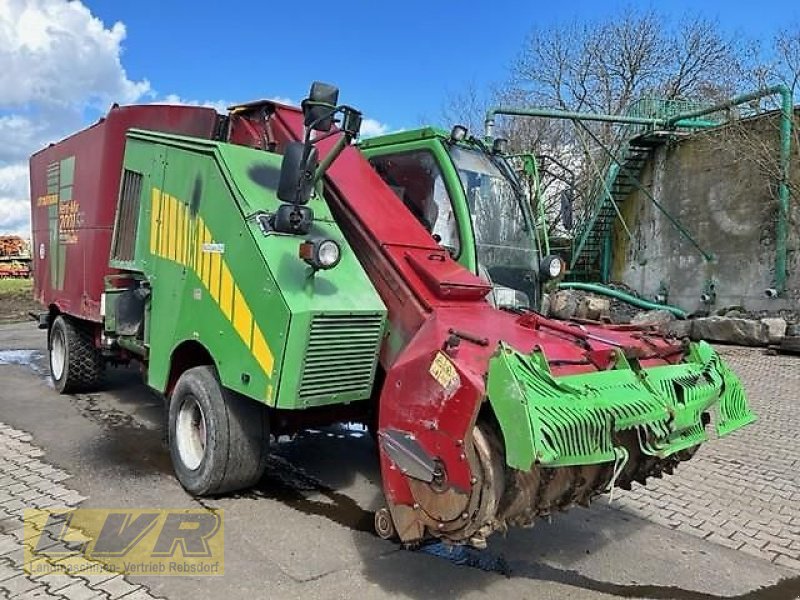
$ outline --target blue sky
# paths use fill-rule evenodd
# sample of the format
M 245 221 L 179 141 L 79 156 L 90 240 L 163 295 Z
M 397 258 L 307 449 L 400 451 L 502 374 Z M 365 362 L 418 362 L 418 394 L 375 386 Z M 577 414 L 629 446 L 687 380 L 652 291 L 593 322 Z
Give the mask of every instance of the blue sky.
M 0 191 L 0 232 L 29 232 L 28 157 L 37 150 L 82 128 L 106 112 L 111 103 L 164 102 L 210 103 L 222 111 L 227 104 L 260 98 L 302 99 L 315 78 L 339 85 L 342 101 L 362 109 L 367 117 L 361 133 L 411 128 L 424 122 L 441 123 L 444 100 L 470 81 L 481 88 L 505 81 L 511 64 L 533 26 L 551 27 L 577 19 L 588 21 L 620 13 L 632 6 L 652 6 L 633 2 L 570 0 L 555 2 L 500 0 L 489 2 L 438 0 L 406 0 L 398 2 L 250 2 L 226 4 L 208 0 L 0 0 Z M 800 29 L 800 3 L 786 1 L 662 0 L 653 6 L 672 17 L 698 14 L 717 19 L 726 32 L 769 42 L 777 29 L 788 24 Z
M 578 18 L 602 16 L 639 3 L 574 0 L 559 2 L 496 0 L 489 2 L 420 1 L 327 3 L 303 2 L 257 2 L 225 4 L 200 0 L 194 2 L 85 0 L 85 4 L 108 25 L 120 20 L 128 27 L 121 58 L 131 80 L 148 79 L 156 92 L 201 100 L 242 100 L 271 95 L 300 99 L 314 78 L 337 83 L 342 91 L 342 100 L 364 109 L 367 115 L 395 128 L 414 126 L 421 117 L 437 118 L 445 95 L 471 79 L 480 84 L 502 80 L 527 33 L 534 24 L 550 25 Z M 765 39 L 786 20 L 797 20 L 800 13 L 799 3 L 786 1 L 664 0 L 655 6 L 670 15 L 699 12 L 718 19 L 725 29 Z

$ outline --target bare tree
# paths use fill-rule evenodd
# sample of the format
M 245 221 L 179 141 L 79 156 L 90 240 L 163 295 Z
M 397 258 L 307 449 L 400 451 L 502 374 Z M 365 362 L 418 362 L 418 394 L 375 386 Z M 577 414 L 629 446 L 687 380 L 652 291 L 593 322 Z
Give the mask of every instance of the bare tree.
M 638 97 L 647 94 L 673 99 L 707 98 L 710 89 L 719 90 L 722 96 L 734 90 L 741 78 L 743 54 L 735 39 L 722 34 L 717 22 L 698 16 L 685 18 L 677 23 L 652 10 L 626 9 L 624 14 L 589 23 L 575 21 L 565 27 L 534 28 L 529 35 L 512 69 L 511 87 L 523 93 L 530 104 L 574 110 L 617 114 L 622 112 Z
M 486 113 L 493 103 L 497 103 L 497 92 L 491 89 L 487 90 L 481 88 L 475 80 L 470 80 L 457 90 L 448 92 L 441 111 L 441 119 L 446 128 L 459 123 L 478 135 L 482 129 Z
M 491 97 L 508 106 L 534 106 L 621 115 L 640 97 L 655 97 L 670 100 L 718 101 L 733 94 L 745 81 L 749 56 L 744 46 L 733 36 L 723 34 L 717 22 L 700 16 L 689 16 L 676 20 L 654 10 L 627 7 L 615 15 L 592 21 L 576 20 L 565 25 L 533 28 L 513 64 L 509 81 L 494 92 Z M 510 139 L 512 148 L 551 157 L 550 165 L 561 164 L 570 169 L 578 200 L 588 210 L 598 192 L 598 173 L 605 170 L 609 159 L 593 140 L 594 135 L 607 147 L 617 150 L 620 140 L 631 135 L 630 129 L 605 123 L 587 123 L 588 132 L 568 122 L 545 119 L 504 118 L 497 128 L 498 134 Z M 488 104 L 473 85 L 448 100 L 447 113 L 450 119 L 469 122 L 474 130 L 479 115 Z M 556 215 L 564 183 L 561 168 L 558 174 L 549 172 L 543 183 L 550 213 Z

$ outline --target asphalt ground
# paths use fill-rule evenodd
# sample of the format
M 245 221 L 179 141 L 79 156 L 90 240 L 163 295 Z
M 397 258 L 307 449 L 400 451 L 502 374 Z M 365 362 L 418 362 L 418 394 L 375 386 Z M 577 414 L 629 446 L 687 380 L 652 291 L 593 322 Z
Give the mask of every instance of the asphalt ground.
M 712 442 L 672 478 L 630 493 L 618 492 L 613 503 L 598 500 L 589 510 L 578 508 L 534 527 L 491 538 L 488 553 L 504 557 L 508 574 L 462 566 L 422 553 L 403 550 L 373 536 L 371 511 L 380 504 L 380 482 L 374 446 L 369 436 L 357 429 L 336 428 L 313 431 L 277 443 L 269 472 L 252 491 L 200 501 L 187 496 L 173 476 L 164 437 L 164 400 L 147 389 L 134 369 L 114 369 L 103 392 L 59 397 L 48 382 L 44 334 L 31 324 L 0 326 L 0 512 L 0 596 L 12 598 L 255 598 L 387 598 L 672 598 L 702 600 L 733 597 L 760 600 L 800 598 L 800 569 L 797 565 L 800 524 L 796 518 L 799 445 L 797 433 L 800 360 L 762 355 L 759 350 L 724 349 L 742 377 L 761 422 L 725 440 Z M 222 576 L 130 576 L 94 580 L 58 574 L 38 579 L 22 574 L 22 509 L 35 506 L 97 508 L 190 508 L 224 512 L 226 573 Z M 757 547 L 765 533 L 777 538 Z M 746 530 L 746 542 L 733 535 Z M 699 522 L 702 510 L 712 515 Z

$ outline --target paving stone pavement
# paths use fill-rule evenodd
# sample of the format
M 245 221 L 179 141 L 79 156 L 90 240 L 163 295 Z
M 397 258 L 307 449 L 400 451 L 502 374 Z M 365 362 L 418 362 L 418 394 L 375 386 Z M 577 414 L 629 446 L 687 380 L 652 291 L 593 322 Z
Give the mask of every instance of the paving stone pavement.
M 80 575 L 56 573 L 29 575 L 23 571 L 24 546 L 30 547 L 38 541 L 39 547 L 44 549 L 57 543 L 47 532 L 42 533 L 48 540 L 32 537 L 33 530 L 25 525 L 23 512 L 25 508 L 76 508 L 85 498 L 64 484 L 69 474 L 40 460 L 43 452 L 31 443 L 31 437 L 26 433 L 0 423 L 0 599 L 29 600 L 52 598 L 79 600 L 151 600 L 155 598 L 146 588 L 132 583 L 119 574 L 107 572 L 95 575 Z M 98 572 L 103 571 L 102 566 L 98 564 Z
M 761 349 L 720 346 L 718 351 L 740 377 L 759 421 L 720 440 L 713 439 L 702 447 L 694 458 L 676 469 L 675 475 L 656 480 L 644 487 L 635 484 L 632 491 L 618 493 L 614 502 L 623 510 L 660 524 L 800 571 L 800 357 L 783 355 L 769 356 Z

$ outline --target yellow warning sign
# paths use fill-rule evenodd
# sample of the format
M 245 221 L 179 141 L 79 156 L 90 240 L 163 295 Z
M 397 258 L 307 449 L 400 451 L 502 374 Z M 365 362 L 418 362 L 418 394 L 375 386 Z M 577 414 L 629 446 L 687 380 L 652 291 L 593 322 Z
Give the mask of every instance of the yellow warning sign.
M 441 386 L 447 390 L 455 390 L 460 384 L 460 378 L 455 367 L 447 356 L 440 351 L 436 355 L 430 366 L 429 371 L 431 375 Z

